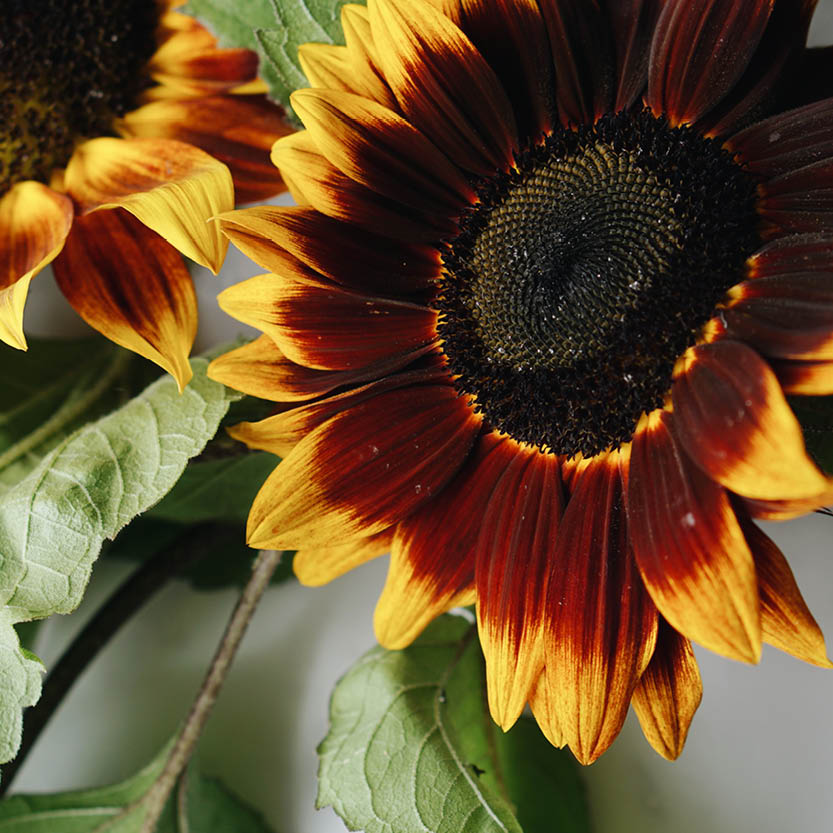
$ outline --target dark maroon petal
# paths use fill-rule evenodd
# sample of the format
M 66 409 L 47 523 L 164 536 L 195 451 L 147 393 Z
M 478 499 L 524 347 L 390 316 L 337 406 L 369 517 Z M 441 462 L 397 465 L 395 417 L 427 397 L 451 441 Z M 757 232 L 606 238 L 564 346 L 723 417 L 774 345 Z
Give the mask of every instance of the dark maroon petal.
M 557 120 L 555 88 L 549 43 L 536 0 L 461 0 L 462 12 L 459 24 L 498 76 L 512 104 L 520 137 L 536 140 L 544 133 L 550 130 Z
M 646 102 L 656 115 L 666 113 L 673 125 L 697 122 L 730 92 L 748 65 L 767 27 L 774 0 L 704 0 L 695 4 L 690 0 L 669 0 L 659 18 L 651 51 Z
M 544 631 L 547 698 L 564 740 L 582 763 L 591 763 L 608 748 L 620 730 L 626 716 L 632 693 L 654 650 L 657 622 L 657 611 L 640 580 L 630 545 L 616 455 L 601 455 L 583 469 L 560 526 L 549 582 L 546 611 L 549 620 Z
M 749 170 L 771 178 L 823 160 L 833 157 L 833 98 L 776 115 L 755 124 L 733 137 L 727 144 L 730 150 L 736 152 Z
M 538 0 L 547 27 L 555 70 L 558 103 L 561 120 L 564 124 L 591 124 L 611 108 L 615 94 L 614 81 L 615 62 L 606 19 L 596 0 Z
M 750 278 L 762 278 L 781 275 L 819 271 L 824 272 L 833 272 L 833 235 L 814 233 L 791 235 L 777 238 L 768 243 L 749 259 L 747 270 Z
M 763 219 L 780 233 L 828 232 L 833 230 L 833 159 L 826 159 L 781 175 L 761 185 L 762 196 L 759 201 L 758 210 Z
M 752 559 L 725 490 L 695 466 L 675 440 L 670 429 L 671 414 L 656 410 L 649 419 L 643 420 L 634 437 L 629 464 L 626 490 L 629 533 L 641 575 L 659 611 L 677 631 L 714 651 L 743 661 L 756 662 L 760 656 L 761 642 L 756 576 Z
M 565 502 L 557 457 L 521 449 L 516 446 L 515 458 L 493 490 L 488 506 L 482 516 L 477 544 L 476 573 L 477 611 L 480 639 L 486 661 L 489 704 L 493 719 L 505 730 L 509 729 L 520 715 L 543 668 L 543 634 L 548 577 L 554 560 L 556 538 Z

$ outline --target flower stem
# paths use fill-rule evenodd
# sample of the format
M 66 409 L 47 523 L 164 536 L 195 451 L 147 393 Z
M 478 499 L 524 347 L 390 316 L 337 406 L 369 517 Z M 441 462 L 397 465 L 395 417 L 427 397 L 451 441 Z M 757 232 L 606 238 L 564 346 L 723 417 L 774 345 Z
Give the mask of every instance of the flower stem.
M 146 794 L 138 801 L 144 806 L 145 812 L 140 833 L 153 833 L 169 795 L 188 762 L 209 716 L 243 636 L 274 571 L 279 563 L 282 553 L 278 551 L 264 550 L 259 552 L 252 569 L 252 574 L 240 597 L 227 626 L 202 685 L 195 699 L 162 772 Z M 134 807 L 127 807 L 123 813 L 128 814 Z

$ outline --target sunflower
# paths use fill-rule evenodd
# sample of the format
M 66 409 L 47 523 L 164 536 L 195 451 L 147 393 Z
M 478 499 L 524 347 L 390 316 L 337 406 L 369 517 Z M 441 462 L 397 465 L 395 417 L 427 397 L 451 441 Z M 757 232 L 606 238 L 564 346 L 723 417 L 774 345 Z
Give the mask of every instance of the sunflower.
M 190 275 L 176 249 L 216 273 L 222 262 L 228 242 L 207 219 L 234 206 L 233 184 L 241 201 L 261 200 L 283 190 L 281 177 L 269 160 L 269 147 L 289 131 L 279 108 L 267 102 L 256 77 L 257 56 L 247 49 L 219 49 L 213 36 L 197 22 L 174 11 L 175 0 L 37 0 L 9 0 L 0 19 L 0 340 L 24 350 L 23 313 L 31 278 L 51 261 L 59 287 L 69 302 L 88 323 L 114 341 L 158 363 L 184 385 L 192 374 L 187 360 L 196 330 L 197 307 Z
M 752 520 L 791 518 L 831 501 L 833 484 L 812 462 L 785 394 L 833 394 L 833 98 L 802 102 L 791 96 L 818 58 L 804 46 L 814 3 L 791 0 L 585 0 L 371 0 L 342 8 L 346 46 L 304 45 L 299 54 L 312 88 L 296 91 L 291 103 L 307 129 L 277 141 L 272 155 L 299 206 L 249 208 L 220 218 L 226 235 L 269 272 L 223 291 L 220 306 L 265 335 L 213 362 L 213 378 L 280 404 L 272 417 L 232 429 L 239 440 L 285 457 L 253 502 L 247 530 L 251 546 L 299 549 L 294 568 L 303 583 L 318 585 L 381 553 L 391 551 L 389 574 L 374 617 L 378 639 L 390 649 L 408 645 L 432 618 L 454 606 L 475 603 L 492 716 L 506 730 L 529 704 L 545 736 L 590 764 L 613 742 L 632 703 L 648 741 L 668 759 L 679 755 L 702 692 L 691 641 L 738 661 L 758 662 L 762 640 L 818 666 L 830 667 L 823 638 L 780 551 Z

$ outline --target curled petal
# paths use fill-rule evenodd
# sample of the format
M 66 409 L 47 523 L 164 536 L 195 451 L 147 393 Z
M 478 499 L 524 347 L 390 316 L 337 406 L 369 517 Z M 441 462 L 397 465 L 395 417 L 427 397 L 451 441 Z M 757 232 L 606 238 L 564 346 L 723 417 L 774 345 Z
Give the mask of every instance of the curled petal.
M 217 273 L 224 259 L 227 243 L 216 224 L 207 220 L 232 208 L 234 203 L 233 183 L 227 167 L 198 148 L 170 139 L 121 139 L 102 137 L 86 142 L 76 149 L 66 169 L 64 182 L 68 192 L 84 212 L 119 207 L 126 209 L 145 225 L 162 236 L 182 253 Z
M 335 287 L 324 289 L 270 274 L 260 276 L 232 285 L 217 296 L 220 307 L 235 318 L 262 330 L 271 336 L 283 354 L 296 363 L 319 370 L 347 370 L 365 366 L 418 348 L 436 339 L 436 313 L 424 306 L 347 292 Z
M 378 59 L 386 80 L 408 120 L 462 168 L 483 174 L 506 169 L 512 164 L 512 149 L 518 145 L 511 105 L 495 73 L 472 43 L 452 21 L 424 0 L 370 0 L 368 8 L 371 27 L 378 54 Z
M 247 535 L 250 546 L 261 548 L 318 548 L 380 532 L 402 519 L 436 495 L 456 473 L 468 455 L 481 423 L 465 401 L 457 397 L 454 389 L 446 385 L 405 388 L 382 394 L 340 413 L 309 433 L 287 456 L 259 491 L 250 512 Z
M 627 509 L 630 535 L 640 573 L 660 613 L 678 632 L 718 653 L 747 662 L 758 662 L 761 649 L 761 630 L 757 583 L 753 560 L 725 489 L 701 472 L 682 451 L 670 430 L 671 414 L 657 410 L 641 421 L 633 439 L 627 473 Z
M 19 349 L 27 349 L 22 327 L 24 307 L 31 278 L 58 254 L 72 225 L 73 213 L 71 200 L 36 181 L 26 181 L 15 184 L 0 200 L 0 340 Z
M 476 580 L 479 635 L 486 662 L 488 698 L 492 717 L 506 732 L 518 719 L 543 668 L 545 613 L 548 577 L 552 567 L 556 538 L 565 503 L 558 461 L 553 455 L 522 451 L 509 442 L 509 452 L 514 458 L 495 485 L 482 519 L 477 542 Z
M 809 610 L 801 594 L 789 565 L 777 545 L 758 527 L 750 521 L 742 521 L 743 531 L 754 558 L 760 594 L 763 637 L 764 641 L 806 662 L 826 668 L 833 668 L 828 657 L 822 632 Z
M 805 498 L 824 492 L 828 482 L 807 455 L 800 425 L 786 401 L 774 373 L 755 351 L 741 343 L 727 340 L 699 346 L 690 351 L 691 360 L 672 388 L 675 433 L 689 457 L 714 480 L 731 490 L 747 497 L 769 499 Z
M 599 455 L 582 472 L 561 523 L 551 567 L 546 608 L 549 619 L 545 626 L 546 652 L 546 678 L 550 698 L 565 740 L 580 762 L 590 764 L 608 748 L 620 730 L 626 716 L 633 690 L 651 658 L 656 640 L 657 612 L 639 577 L 630 546 L 616 455 Z
M 244 203 L 267 199 L 285 190 L 282 179 L 270 159 L 270 151 L 276 140 L 293 130 L 285 120 L 281 109 L 261 95 L 236 95 L 167 99 L 155 101 L 127 113 L 118 125 L 120 132 L 128 137 L 172 139 L 198 147 L 229 167 L 233 181 L 237 203 Z
M 77 218 L 62 250 L 53 265 L 56 281 L 68 301 L 84 320 L 108 338 L 159 365 L 174 376 L 181 391 L 193 375 L 188 358 L 197 329 L 197 305 L 192 280 L 180 255 L 160 237 L 123 209 L 99 211 Z
M 392 536 L 392 529 L 388 529 L 371 536 L 352 540 L 334 546 L 315 549 L 302 548 L 295 555 L 293 562 L 294 573 L 301 583 L 308 586 L 321 586 L 368 561 L 390 551 Z
M 702 683 L 697 664 L 690 642 L 660 618 L 655 651 L 634 692 L 632 704 L 646 738 L 656 751 L 668 760 L 675 760 L 682 751 L 691 722 L 702 698 Z

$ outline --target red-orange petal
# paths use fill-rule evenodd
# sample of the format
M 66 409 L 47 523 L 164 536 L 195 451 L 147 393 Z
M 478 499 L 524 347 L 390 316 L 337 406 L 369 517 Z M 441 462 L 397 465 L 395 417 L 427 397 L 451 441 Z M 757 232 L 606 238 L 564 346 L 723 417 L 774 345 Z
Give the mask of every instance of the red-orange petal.
M 218 296 L 218 303 L 223 310 L 238 320 L 256 327 L 270 335 L 284 355 L 298 364 L 321 370 L 347 370 L 365 366 L 426 345 L 436 338 L 436 312 L 420 305 L 347 292 L 337 288 L 322 289 L 269 273 L 230 286 Z
M 291 97 L 293 107 L 322 154 L 350 178 L 381 194 L 421 211 L 448 216 L 457 216 L 464 206 L 474 201 L 475 194 L 460 171 L 421 133 L 398 114 L 373 101 L 347 93 L 328 90 L 302 89 L 294 92 Z
M 672 389 L 675 432 L 688 456 L 714 480 L 731 490 L 747 497 L 769 499 L 805 498 L 824 492 L 827 480 L 807 456 L 800 425 L 788 404 L 773 372 L 764 360 L 750 347 L 735 341 L 722 340 L 692 348 L 684 371 L 678 377 Z
M 697 122 L 728 94 L 745 70 L 765 32 L 776 0 L 733 0 L 729 2 L 710 1 L 694 10 L 689 0 L 668 0 L 658 19 L 651 51 L 646 103 L 656 115 L 667 114 L 673 126 Z
M 770 359 L 770 364 L 784 392 L 789 395 L 826 395 L 833 394 L 833 361 L 795 361 L 783 359 Z
M 368 11 L 378 59 L 386 80 L 407 119 L 460 167 L 483 175 L 506 169 L 512 164 L 512 151 L 518 143 L 512 107 L 496 75 L 472 43 L 453 22 L 425 0 L 369 0 Z
M 433 384 L 448 382 L 447 371 L 441 367 L 429 367 L 397 373 L 322 400 L 281 412 L 255 423 L 244 422 L 236 424 L 228 429 L 230 435 L 254 449 L 264 450 L 285 457 L 309 433 L 336 415 L 385 392 L 412 385 Z M 420 355 L 416 353 L 398 357 L 403 366 Z
M 247 533 L 249 545 L 258 548 L 328 547 L 347 539 L 372 535 L 405 518 L 423 503 L 433 498 L 458 471 L 471 449 L 480 426 L 480 419 L 450 385 L 401 388 L 375 397 L 338 414 L 308 434 L 281 463 L 259 491 L 250 513 Z
M 173 139 L 198 147 L 229 167 L 234 184 L 236 202 L 241 203 L 265 200 L 285 190 L 282 178 L 270 159 L 271 148 L 279 138 L 292 132 L 281 109 L 262 95 L 227 95 L 157 100 L 126 114 L 117 126 L 123 135 L 131 137 Z
M 440 272 L 440 258 L 436 248 L 423 245 L 401 243 L 330 218 L 307 208 L 262 206 L 249 208 L 223 215 L 220 219 L 222 230 L 243 252 L 270 271 L 284 273 L 287 269 L 287 253 L 312 269 L 341 285 L 361 291 L 378 293 L 387 297 L 411 294 L 432 287 Z
M 603 13 L 597 2 L 576 2 L 572 0 L 540 0 L 541 13 L 549 35 L 556 80 L 558 104 L 561 120 L 565 124 L 590 124 L 610 109 L 614 94 L 614 60 L 608 27 Z
M 64 181 L 67 191 L 83 212 L 119 207 L 124 208 L 186 255 L 216 273 L 224 260 L 227 243 L 216 224 L 207 221 L 234 206 L 233 184 L 227 167 L 196 147 L 170 139 L 124 139 L 101 137 L 83 143 L 75 151 L 66 169 Z
M 58 254 L 72 225 L 73 219 L 72 203 L 67 197 L 38 182 L 26 181 L 16 184 L 0 198 L 0 340 L 19 349 L 26 349 L 26 342 L 22 327 L 24 307 L 31 278 Z
M 480 521 L 476 565 L 477 613 L 480 639 L 486 662 L 488 699 L 492 717 L 506 732 L 519 717 L 543 668 L 545 613 L 548 579 L 555 556 L 555 543 L 565 503 L 558 459 L 552 455 L 514 448 L 510 441 L 510 451 L 514 457 L 495 487 Z
M 742 519 L 741 524 L 748 544 L 754 558 L 760 596 L 763 637 L 764 641 L 806 662 L 826 668 L 833 668 L 828 657 L 822 632 L 806 605 L 789 565 L 778 547 L 760 528 L 750 521 Z
M 658 753 L 668 760 L 675 760 L 682 751 L 692 719 L 702 699 L 702 683 L 697 664 L 690 642 L 660 617 L 655 651 L 634 692 L 632 703 L 646 739 Z
M 671 414 L 657 410 L 640 422 L 633 440 L 628 468 L 626 493 L 629 533 L 640 573 L 658 609 L 668 622 L 685 636 L 718 653 L 747 662 L 758 662 L 761 648 L 761 630 L 757 584 L 753 560 L 725 489 L 701 472 L 682 451 L 670 430 Z
M 634 688 L 654 652 L 658 613 L 641 582 L 631 550 L 616 455 L 600 455 L 583 470 L 562 520 L 551 567 L 546 608 L 548 617 L 545 629 L 547 687 L 564 738 L 580 762 L 590 764 L 610 746 L 623 725 Z
M 84 320 L 108 338 L 159 365 L 173 375 L 182 391 L 192 374 L 188 358 L 197 329 L 197 304 L 191 277 L 181 257 L 173 247 L 122 208 L 95 212 L 77 218 L 61 252 L 53 264 L 56 281 L 68 301 Z
M 479 438 L 462 468 L 438 496 L 427 502 L 397 525 L 391 551 L 391 562 L 386 583 L 377 607 L 374 620 L 377 639 L 391 650 L 405 647 L 417 637 L 432 619 L 451 608 L 474 601 L 475 546 L 490 496 L 497 481 L 514 456 L 511 443 L 491 433 Z

